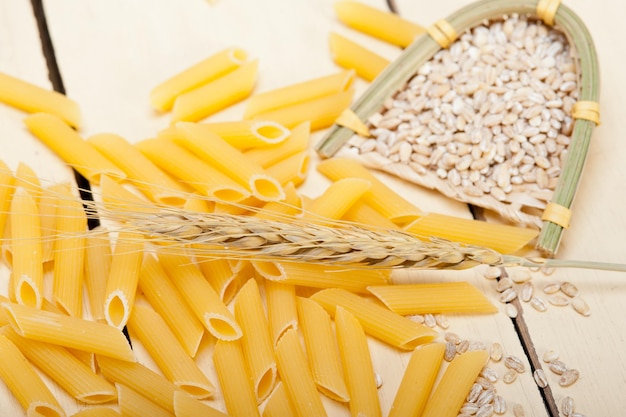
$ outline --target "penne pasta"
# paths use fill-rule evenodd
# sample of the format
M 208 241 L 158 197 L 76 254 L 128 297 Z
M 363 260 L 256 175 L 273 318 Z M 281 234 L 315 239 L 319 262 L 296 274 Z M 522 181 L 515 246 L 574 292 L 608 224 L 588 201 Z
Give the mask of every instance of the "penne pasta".
M 121 417 L 121 414 L 113 408 L 104 406 L 97 406 L 95 407 L 85 408 L 71 415 L 71 417 Z
M 406 47 L 413 42 L 414 39 L 425 32 L 424 28 L 398 16 L 397 14 L 381 10 L 357 1 L 345 0 L 334 2 L 334 9 L 337 16 L 343 23 L 354 29 L 387 42 L 402 47 Z
M 174 413 L 176 417 L 227 417 L 226 414 L 195 399 L 182 391 L 174 391 Z
M 344 214 L 341 219 L 347 221 L 355 223 L 365 227 L 369 226 L 374 228 L 390 230 L 399 229 L 397 225 L 374 209 L 362 200 L 355 202 Z
M 241 348 L 250 373 L 256 398 L 259 403 L 269 396 L 277 380 L 277 371 L 273 345 L 270 337 L 269 328 L 257 282 L 254 278 L 250 278 L 243 286 L 236 297 L 234 307 L 235 317 L 242 329 Z
M 103 323 L 99 323 L 72 317 L 35 308 L 11 303 L 2 303 L 1 306 L 12 328 L 19 335 L 26 338 L 88 352 L 119 359 L 123 361 L 135 362 L 136 358 L 121 330 Z
M 136 143 L 135 146 L 159 167 L 173 176 L 183 181 L 207 197 L 230 202 L 240 202 L 251 194 L 243 187 L 223 173 L 198 158 L 188 151 L 167 140 L 159 139 L 149 139 Z
M 15 188 L 22 187 L 30 194 L 38 204 L 42 193 L 42 187 L 39 179 L 36 173 L 32 167 L 22 162 L 19 162 L 16 169 L 15 174 Z
M 285 195 L 281 185 L 277 180 L 268 175 L 262 167 L 246 159 L 244 155 L 237 149 L 231 146 L 217 135 L 205 131 L 196 124 L 190 123 L 177 123 L 177 128 L 181 130 L 183 136 L 175 141 L 209 164 L 215 167 L 239 183 L 243 185 L 252 192 L 252 196 L 262 201 L 279 201 L 284 199 Z
M 39 211 L 33 198 L 23 187 L 17 187 L 11 202 L 11 214 L 10 218 L 11 236 L 11 261 L 12 265 L 11 284 L 14 299 L 19 303 L 34 307 L 41 307 L 43 295 L 43 265 Z
M 304 297 L 297 297 L 298 318 L 306 347 L 309 366 L 318 390 L 323 394 L 336 401 L 347 402 L 350 398 L 344 378 L 338 347 L 332 327 L 330 315 L 317 303 Z
M 270 166 L 266 170 L 267 174 L 283 185 L 283 189 L 287 184 L 291 183 L 295 186 L 298 186 L 302 184 L 306 178 L 309 166 L 310 156 L 308 151 L 302 151 L 302 152 L 292 155 Z
M 134 390 L 120 383 L 116 383 L 117 394 L 119 407 L 123 417 L 143 417 L 147 416 L 154 417 L 174 417 L 173 413 L 166 410 L 148 398 L 140 394 Z
M 176 98 L 185 93 L 217 79 L 236 69 L 246 61 L 247 57 L 247 53 L 242 49 L 235 47 L 230 47 L 214 54 L 167 79 L 152 89 L 150 93 L 150 101 L 153 107 L 158 110 L 165 111 L 170 110 Z
M 84 279 L 91 316 L 94 321 L 105 321 L 104 307 L 106 296 L 106 289 L 112 258 L 111 247 L 108 232 L 100 226 L 87 232 L 85 239 L 85 246 Z
M 252 214 L 253 216 L 264 219 L 284 219 L 285 216 L 290 217 L 295 216 L 301 213 L 301 207 L 302 203 L 300 197 L 297 193 L 294 183 L 288 183 L 284 188 L 286 195 L 285 201 L 277 202 L 269 202 L 260 207 L 256 212 Z
M 93 184 L 99 184 L 101 175 L 108 175 L 120 179 L 124 179 L 125 175 L 122 170 L 102 155 L 91 145 L 80 137 L 73 129 L 57 116 L 45 113 L 36 113 L 25 118 L 24 122 L 29 130 L 64 161 L 75 169 Z
M 113 212 L 156 212 L 158 209 L 149 203 L 148 200 L 116 181 L 105 175 L 101 177 L 100 188 L 101 199 L 104 204 L 104 208 Z
M 0 237 L 5 237 L 5 230 L 9 216 L 12 196 L 15 188 L 15 178 L 11 173 L 7 165 L 0 159 Z
M 57 206 L 59 206 L 59 201 L 63 196 L 63 192 L 67 190 L 69 186 L 68 184 L 58 184 L 48 187 L 42 188 L 38 200 L 38 206 L 40 223 L 42 252 L 42 261 L 45 263 L 53 260 L 53 249 L 55 244 L 57 229 L 57 221 L 59 216 L 57 216 Z
M 319 219 L 322 221 L 325 219 L 340 219 L 351 206 L 357 201 L 370 189 L 371 185 L 369 181 L 358 178 L 345 178 L 334 182 L 318 197 L 313 200 L 308 206 L 303 217 L 312 220 Z
M 268 322 L 274 348 L 285 333 L 291 329 L 297 329 L 298 325 L 296 299 L 295 286 L 288 284 L 284 284 L 267 280 L 265 283 L 265 294 L 268 313 Z
M 197 194 L 190 194 L 186 199 L 183 205 L 183 209 L 188 211 L 192 211 L 202 213 L 209 213 L 214 211 L 216 203 L 208 200 L 204 197 Z
M 2 72 L 0 72 L 0 101 L 19 109 L 31 113 L 43 112 L 53 114 L 58 117 L 71 126 L 78 128 L 81 123 L 81 113 L 77 103 L 63 94 L 40 87 Z
M 166 378 L 195 398 L 204 399 L 212 396 L 215 392 L 214 386 L 198 367 L 182 346 L 161 316 L 149 307 L 145 305 L 135 305 L 130 316 L 127 327 L 130 333 L 139 339 Z
M 260 165 L 266 169 L 286 158 L 300 152 L 307 150 L 311 131 L 310 126 L 310 122 L 306 121 L 291 129 L 291 133 L 289 137 L 279 144 L 261 148 L 254 148 L 245 152 L 246 158 L 255 163 Z
M 56 235 L 53 250 L 54 261 L 53 272 L 53 299 L 56 304 L 65 313 L 74 317 L 82 317 L 84 265 L 85 251 L 85 232 L 87 228 L 87 218 L 81 201 L 73 195 L 68 187 L 62 187 L 59 191 L 58 205 L 56 209 Z
M 195 357 L 204 333 L 204 328 L 201 322 L 195 315 L 175 286 L 170 280 L 166 272 L 154 256 L 146 255 L 143 260 L 140 271 L 138 284 L 143 294 L 156 311 L 168 325 L 189 356 Z
M 210 259 L 202 260 L 198 262 L 201 271 L 212 287 L 215 289 L 223 303 L 228 304 L 233 298 L 240 286 L 240 283 L 238 279 L 238 273 L 233 270 L 230 263 L 227 259 L 218 258 L 216 259 Z
M 10 340 L 30 362 L 49 377 L 75 399 L 87 404 L 97 404 L 109 402 L 116 399 L 115 387 L 95 372 L 63 347 L 24 338 L 18 335 L 10 326 L 0 328 L 0 334 Z
M 375 286 L 368 287 L 367 290 L 379 299 L 384 305 L 397 314 L 404 315 L 446 313 L 494 313 L 498 310 L 485 296 L 481 291 L 467 282 L 446 282 L 415 284 Z
M 373 367 L 365 333 L 359 321 L 348 311 L 340 306 L 337 306 L 335 316 L 337 339 L 342 360 L 345 378 L 350 400 L 349 404 L 351 416 L 355 417 L 362 416 L 382 416 Z
M 411 203 L 398 194 L 376 177 L 366 168 L 362 164 L 355 160 L 347 158 L 331 158 L 322 161 L 316 165 L 318 171 L 333 181 L 345 178 L 352 178 L 354 177 L 364 179 L 371 183 L 371 189 L 363 195 L 363 200 L 385 217 L 397 224 L 405 224 L 423 215 L 421 211 Z
M 128 319 L 135 300 L 140 268 L 143 256 L 144 243 L 142 235 L 132 232 L 120 232 L 117 238 L 110 268 L 106 289 L 106 297 L 104 303 L 104 314 L 106 322 L 110 325 L 121 329 L 124 327 Z
M 234 70 L 212 81 L 197 88 L 180 95 L 175 100 L 172 109 L 172 124 L 182 121 L 198 121 L 206 117 L 242 100 L 250 95 L 255 85 L 258 69 L 258 60 L 253 60 L 242 64 Z
M 329 38 L 329 45 L 332 58 L 336 64 L 346 69 L 351 69 L 355 71 L 357 75 L 368 81 L 373 81 L 379 73 L 389 65 L 390 61 L 375 53 L 355 42 L 337 33 L 331 32 Z
M 445 344 L 441 343 L 432 343 L 417 347 L 412 353 L 401 380 L 400 385 L 397 391 L 389 413 L 389 417 L 421 416 L 434 384 L 441 366 L 445 349 Z
M 0 335 L 0 356 L 2 359 L 0 362 L 0 377 L 15 397 L 26 412 L 27 416 L 44 415 L 47 417 L 63 417 L 65 414 L 60 405 L 46 385 L 29 362 L 14 344 L 4 335 Z
M 262 414 L 262 417 L 277 417 L 292 416 L 296 415 L 296 411 L 293 406 L 283 383 L 279 381 L 274 390 L 270 395 L 265 403 Z
M 159 256 L 159 260 L 170 278 L 197 317 L 209 332 L 218 339 L 231 341 L 241 338 L 242 332 L 233 315 L 222 301 L 217 293 L 204 277 L 196 265 L 192 263 L 191 259 L 184 255 L 161 252 Z
M 290 329 L 285 332 L 276 345 L 276 359 L 280 376 L 290 397 L 297 416 L 304 416 L 318 417 L 327 415 L 320 396 L 317 390 L 307 363 L 305 354 L 301 347 L 299 337 L 295 329 Z
M 123 138 L 114 134 L 98 134 L 88 138 L 87 142 L 94 146 L 97 150 L 123 170 L 128 179 L 145 195 L 151 200 L 157 203 L 172 206 L 182 206 L 186 199 L 186 190 L 179 182 L 175 181 L 159 168 L 135 147 Z
M 310 298 L 320 304 L 331 316 L 335 315 L 336 306 L 344 308 L 358 319 L 366 333 L 390 345 L 403 350 L 412 350 L 419 345 L 433 340 L 437 335 L 435 331 L 418 323 L 412 321 L 364 298 L 339 288 L 324 289 L 314 294 Z
M 457 355 L 449 364 L 439 382 L 432 393 L 425 407 L 422 417 L 453 417 L 457 415 L 475 381 L 488 360 L 489 356 L 488 352 L 481 350 L 469 351 L 461 355 Z
M 257 399 L 254 392 L 253 384 L 246 366 L 240 342 L 238 341 L 231 341 L 217 340 L 213 355 L 213 360 L 221 388 L 228 415 L 235 417 L 249 417 L 260 416 L 259 410 L 257 406 Z

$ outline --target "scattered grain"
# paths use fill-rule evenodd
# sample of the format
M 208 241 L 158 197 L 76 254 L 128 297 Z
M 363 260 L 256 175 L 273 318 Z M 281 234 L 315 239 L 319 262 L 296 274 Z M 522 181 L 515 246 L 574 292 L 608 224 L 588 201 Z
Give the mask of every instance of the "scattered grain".
M 530 301 L 530 305 L 536 310 L 540 312 L 544 312 L 547 310 L 547 306 L 544 300 L 541 298 L 537 296 L 533 296 Z
M 547 294 L 552 294 L 557 293 L 560 289 L 561 285 L 559 282 L 553 281 L 544 286 L 543 288 L 543 292 Z
M 505 399 L 500 395 L 495 395 L 493 401 L 493 409 L 495 414 L 497 414 L 501 415 L 506 413 L 507 409 L 507 407 Z
M 558 381 L 560 386 L 565 387 L 571 386 L 573 384 L 578 380 L 579 376 L 579 371 L 575 369 L 567 369 L 561 376 Z
M 527 269 L 515 269 L 511 274 L 510 276 L 513 282 L 520 284 L 529 281 L 532 277 L 531 272 Z
M 493 342 L 491 346 L 489 351 L 490 355 L 490 359 L 495 362 L 499 362 L 502 359 L 503 355 L 503 349 L 501 344 L 497 342 Z
M 561 413 L 566 417 L 571 417 L 575 410 L 575 408 L 574 401 L 572 397 L 568 396 L 564 397 L 561 403 Z
M 515 403 L 512 408 L 514 416 L 517 417 L 525 417 L 525 411 L 522 405 Z
M 454 342 L 448 341 L 445 345 L 444 355 L 444 359 L 448 362 L 452 361 L 455 357 L 457 352 L 456 344 Z
M 559 360 L 554 360 L 550 362 L 548 366 L 550 370 L 554 373 L 558 375 L 562 375 L 563 374 L 567 371 L 567 368 L 565 363 Z
M 503 380 L 506 384 L 510 384 L 514 382 L 517 378 L 518 373 L 514 370 L 512 369 L 508 369 L 503 376 Z
M 524 373 L 525 371 L 525 366 L 521 359 L 513 355 L 509 355 L 505 357 L 505 359 L 504 363 L 506 367 L 515 371 L 519 373 Z
M 502 273 L 501 268 L 493 266 L 487 268 L 483 275 L 485 278 L 491 280 L 496 279 L 500 277 Z
M 548 383 L 548 381 L 544 371 L 541 369 L 536 369 L 533 373 L 533 377 L 538 387 L 543 388 L 547 387 Z
M 578 297 L 571 300 L 571 304 L 574 310 L 581 315 L 586 317 L 591 315 L 590 307 L 582 298 Z
M 542 359 L 545 363 L 549 363 L 558 360 L 559 356 L 558 352 L 554 350 L 550 349 L 543 353 Z
M 530 301 L 534 294 L 534 287 L 533 283 L 529 281 L 530 282 L 525 282 L 522 286 L 520 297 L 522 301 L 526 302 Z
M 514 304 L 508 303 L 505 306 L 505 311 L 506 313 L 509 317 L 514 319 L 515 318 L 518 316 L 518 311 L 517 307 Z
M 579 292 L 578 288 L 573 284 L 570 282 L 566 281 L 561 283 L 560 288 L 561 292 L 562 292 L 569 297 L 573 298 L 577 296 Z

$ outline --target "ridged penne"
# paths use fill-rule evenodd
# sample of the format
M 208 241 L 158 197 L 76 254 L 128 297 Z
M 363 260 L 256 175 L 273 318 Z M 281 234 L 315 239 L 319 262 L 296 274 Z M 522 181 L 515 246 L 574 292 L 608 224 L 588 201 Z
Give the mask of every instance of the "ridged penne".
M 368 227 L 369 226 L 380 229 L 388 229 L 386 230 L 401 229 L 397 225 L 374 209 L 364 201 L 360 200 L 355 202 L 345 213 L 342 217 L 342 220 L 344 220 Z
M 152 89 L 150 93 L 150 101 L 153 107 L 159 110 L 164 111 L 170 110 L 175 100 L 178 96 L 201 86 L 221 77 L 242 65 L 247 60 L 247 53 L 240 48 L 235 47 L 231 47 L 220 51 L 189 67 L 162 82 Z
M 226 414 L 200 401 L 195 399 L 183 391 L 174 391 L 174 413 L 176 417 L 227 417 Z
M 15 183 L 15 178 L 11 173 L 7 165 L 0 159 L 0 237 L 4 237 L 5 227 L 9 216 L 9 211 Z
M 49 89 L 45 89 L 25 81 L 2 72 L 0 72 L 0 101 L 19 109 L 31 113 L 44 112 L 54 114 L 65 122 L 74 127 L 80 127 L 81 121 L 81 113 L 77 103 L 65 95 Z
M 212 81 L 197 88 L 180 95 L 175 100 L 172 109 L 172 123 L 183 121 L 198 121 L 206 117 L 242 100 L 251 94 L 256 82 L 258 67 L 258 60 L 253 60 L 242 64 L 234 70 Z
M 257 282 L 254 278 L 250 278 L 242 287 L 235 300 L 234 309 L 235 317 L 242 329 L 241 348 L 248 367 L 253 384 L 254 392 L 260 404 L 271 392 L 277 380 L 277 371 L 273 345 L 270 337 L 269 328 Z
M 442 363 L 445 348 L 445 344 L 441 343 L 432 343 L 417 347 L 412 353 L 401 380 L 389 413 L 389 417 L 420 416 L 430 395 Z
M 104 228 L 100 226 L 86 233 L 85 246 L 84 281 L 92 320 L 100 321 L 105 319 L 104 312 L 104 305 L 106 297 L 106 289 L 112 258 L 112 254 L 110 241 L 108 233 Z
M 320 291 L 309 297 L 321 305 L 333 317 L 337 306 L 341 306 L 355 316 L 368 334 L 384 342 L 403 350 L 412 350 L 417 346 L 432 340 L 438 335 L 435 331 L 367 300 L 362 297 L 339 288 L 333 288 Z
M 61 158 L 65 162 L 74 168 L 93 184 L 99 184 L 101 175 L 105 174 L 117 178 L 123 179 L 125 175 L 122 170 L 106 158 L 62 120 L 56 116 L 45 113 L 36 113 L 25 118 L 24 122 L 30 131 Z
M 263 205 L 254 213 L 252 215 L 259 218 L 266 219 L 282 219 L 286 216 L 295 216 L 301 212 L 302 202 L 300 197 L 297 192 L 294 183 L 289 183 L 284 188 L 286 195 L 285 201 L 277 202 L 268 202 Z
M 1 306 L 11 326 L 18 335 L 26 338 L 110 357 L 119 359 L 123 361 L 134 362 L 136 359 L 134 354 L 121 330 L 109 325 L 67 316 L 22 305 L 10 303 L 2 303 Z
M 398 285 L 373 286 L 366 288 L 392 311 L 401 315 L 406 315 L 434 313 L 494 313 L 498 310 L 485 296 L 482 292 L 468 282 L 462 281 L 458 282 L 444 282 Z
M 261 148 L 253 148 L 243 153 L 247 159 L 267 169 L 269 167 L 288 157 L 306 150 L 308 147 L 311 131 L 310 126 L 310 122 L 306 121 L 291 129 L 291 133 L 288 138 L 279 144 Z
M 302 152 L 292 155 L 272 165 L 267 167 L 266 172 L 269 176 L 277 181 L 284 186 L 291 183 L 297 186 L 302 184 L 306 178 L 309 166 L 310 156 L 308 151 L 302 151 Z
M 50 186 L 41 188 L 41 193 L 36 201 L 38 202 L 41 235 L 42 253 L 42 261 L 45 263 L 53 260 L 53 249 L 56 243 L 57 223 L 59 216 L 57 216 L 57 207 L 63 197 L 64 192 L 68 190 L 69 184 L 57 184 Z
M 198 262 L 200 269 L 205 277 L 218 294 L 221 300 L 226 304 L 230 302 L 240 287 L 240 283 L 238 279 L 238 273 L 233 270 L 230 263 L 227 259 L 220 258 L 216 259 L 203 259 Z
M 303 214 L 305 218 L 312 220 L 319 219 L 340 219 L 351 206 L 357 201 L 370 189 L 371 185 L 369 181 L 359 178 L 345 178 L 334 182 L 319 196 L 312 200 Z
M 130 316 L 128 323 L 129 332 L 138 338 L 166 377 L 176 385 L 194 397 L 200 399 L 205 399 L 212 396 L 215 392 L 215 387 L 187 353 L 174 334 L 160 315 L 147 305 L 135 305 Z
M 266 401 L 262 413 L 262 417 L 280 417 L 296 415 L 296 411 L 293 406 L 289 397 L 289 395 L 282 381 L 279 381 L 275 388 Z
M 337 33 L 331 32 L 329 38 L 329 43 L 331 55 L 335 63 L 343 68 L 355 70 L 356 74 L 368 81 L 373 81 L 379 73 L 389 65 L 390 61 L 355 42 Z
M 149 398 L 142 395 L 136 391 L 120 383 L 116 383 L 117 394 L 119 407 L 123 417 L 143 417 L 147 416 L 154 417 L 174 417 L 174 414 L 163 408 L 154 402 Z
M 337 338 L 342 360 L 345 378 L 350 400 L 349 402 L 350 412 L 353 417 L 364 416 L 382 417 L 382 414 L 371 357 L 365 333 L 359 321 L 349 311 L 337 305 L 335 316 Z
M 346 402 L 350 399 L 344 376 L 335 334 L 332 328 L 330 315 L 317 303 L 304 297 L 297 297 L 298 317 L 306 348 L 309 366 L 315 382 L 319 391 L 335 401 Z
M 96 406 L 94 407 L 84 408 L 71 415 L 71 417 L 121 417 L 121 414 L 115 409 L 111 407 L 103 406 Z
M 284 333 L 291 329 L 297 329 L 298 325 L 295 285 L 277 283 L 279 282 L 265 281 L 265 294 L 268 312 L 268 321 L 273 344 L 274 348 Z

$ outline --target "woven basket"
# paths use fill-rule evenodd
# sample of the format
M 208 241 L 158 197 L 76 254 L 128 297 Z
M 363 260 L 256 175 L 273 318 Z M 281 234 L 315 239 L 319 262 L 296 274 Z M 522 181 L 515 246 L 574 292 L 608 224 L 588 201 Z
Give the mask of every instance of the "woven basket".
M 574 125 L 568 148 L 568 156 L 560 172 L 557 185 L 548 204 L 525 211 L 523 205 L 501 202 L 490 196 L 473 197 L 466 194 L 463 190 L 440 178 L 432 171 L 419 174 L 403 162 L 394 163 L 381 156 L 371 153 L 359 159 L 367 166 L 387 172 L 422 186 L 435 189 L 453 199 L 495 211 L 508 220 L 521 225 L 542 228 L 535 247 L 548 256 L 553 256 L 557 251 L 564 228 L 568 227 L 575 193 L 580 180 L 593 129 L 599 122 L 598 96 L 599 88 L 597 55 L 590 34 L 580 18 L 572 11 L 557 0 L 484 0 L 469 5 L 431 26 L 424 35 L 417 37 L 374 81 L 349 110 L 358 123 L 365 124 L 370 116 L 382 109 L 384 101 L 400 90 L 422 65 L 432 58 L 441 48 L 448 47 L 460 34 L 485 22 L 513 14 L 517 14 L 539 19 L 549 26 L 553 26 L 566 36 L 572 49 L 576 54 L 578 81 L 578 101 L 573 111 Z M 318 153 L 323 157 L 346 154 L 344 145 L 359 130 L 353 126 L 335 124 L 317 146 Z

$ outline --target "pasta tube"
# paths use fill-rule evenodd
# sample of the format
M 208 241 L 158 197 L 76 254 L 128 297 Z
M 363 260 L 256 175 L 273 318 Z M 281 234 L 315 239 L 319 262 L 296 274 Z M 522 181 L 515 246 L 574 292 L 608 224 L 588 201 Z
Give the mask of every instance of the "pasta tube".
M 75 169 L 93 184 L 99 184 L 101 175 L 107 175 L 121 179 L 125 178 L 123 171 L 102 155 L 96 149 L 83 139 L 69 126 L 62 120 L 56 116 L 44 113 L 36 113 L 25 118 L 24 122 L 30 131 L 54 152 L 64 161 Z
M 67 316 L 13 303 L 1 303 L 1 307 L 6 315 L 11 326 L 17 334 L 23 337 L 88 352 L 132 362 L 136 360 L 135 356 L 122 332 L 118 329 L 109 325 Z
M 12 195 L 15 188 L 15 178 L 11 173 L 7 165 L 0 159 L 0 237 L 4 236 L 5 228 L 7 221 L 11 203 Z
M 88 232 L 85 241 L 85 261 L 84 280 L 90 307 L 91 317 L 97 321 L 104 321 L 104 304 L 106 297 L 106 289 L 112 258 L 111 247 L 109 237 L 107 231 L 100 227 L 100 226 Z
M 38 200 L 38 206 L 40 223 L 42 250 L 42 261 L 45 263 L 53 260 L 53 249 L 56 243 L 57 223 L 59 216 L 57 216 L 57 208 L 65 191 L 66 194 L 69 184 L 57 184 L 49 187 L 42 188 Z
M 85 408 L 71 415 L 71 417 L 121 417 L 121 414 L 113 408 L 104 406 L 99 406 L 95 407 Z
M 498 311 L 496 307 L 478 289 L 467 282 L 448 282 L 400 285 L 373 286 L 366 288 L 392 311 L 401 315 L 407 315 L 433 313 L 494 313 Z
M 284 284 L 267 280 L 265 283 L 265 293 L 268 310 L 268 321 L 273 344 L 274 347 L 284 334 L 291 329 L 297 329 L 298 325 L 296 299 L 295 286 L 288 284 Z
M 393 13 L 381 10 L 357 1 L 345 0 L 334 2 L 334 9 L 339 19 L 345 24 L 357 30 L 392 44 L 402 47 L 406 47 L 413 42 L 414 39 L 425 32 L 424 28 L 418 25 L 408 21 Z
M 121 412 L 124 417 L 143 417 L 147 416 L 154 417 L 174 417 L 174 414 L 161 407 L 150 399 L 140 394 L 134 390 L 120 383 L 116 383 L 117 394 L 119 407 Z
M 340 306 L 337 306 L 335 316 L 338 343 L 343 365 L 345 377 L 350 399 L 349 406 L 352 417 L 365 416 L 382 416 L 375 378 L 366 336 L 360 323 L 352 314 Z
M 445 344 L 441 343 L 432 343 L 416 347 L 411 355 L 389 413 L 389 417 L 421 416 L 427 401 L 430 395 L 442 363 L 445 348 Z
M 361 200 L 354 203 L 345 213 L 341 219 L 344 220 L 359 224 L 365 226 L 371 226 L 375 228 L 391 230 L 400 228 L 397 225 L 374 209 L 362 200 Z
M 203 160 L 243 185 L 252 191 L 252 196 L 262 201 L 279 201 L 284 199 L 285 195 L 281 185 L 277 180 L 268 175 L 262 167 L 251 162 L 238 150 L 216 135 L 205 131 L 196 124 L 190 123 L 180 123 L 176 125 L 182 132 L 182 137 L 176 141 Z
M 236 297 L 234 307 L 235 317 L 242 329 L 241 345 L 244 357 L 250 371 L 254 392 L 260 404 L 271 392 L 277 380 L 277 372 L 273 346 L 270 336 L 269 328 L 257 283 L 254 278 L 250 278 L 243 286 Z
M 180 391 L 174 391 L 174 413 L 176 417 L 196 417 L 200 416 L 205 417 L 228 417 L 226 414 L 195 399 L 184 392 Z
M 164 81 L 152 89 L 150 93 L 150 101 L 153 107 L 159 110 L 164 111 L 170 110 L 175 100 L 178 96 L 201 86 L 217 79 L 234 70 L 243 64 L 247 58 L 247 53 L 242 49 L 235 47 L 231 47 L 214 54 Z
M 3 335 L 0 335 L 0 356 L 2 359 L 0 362 L 0 379 L 2 379 L 24 409 L 28 416 L 43 415 L 51 417 L 63 417 L 65 414 L 60 405 L 41 378 L 16 346 L 7 338 Z
M 319 303 L 330 314 L 334 316 L 337 305 L 342 307 L 355 316 L 368 334 L 384 342 L 403 350 L 412 350 L 417 346 L 432 340 L 438 335 L 435 331 L 429 328 L 388 310 L 357 295 L 338 288 L 322 290 L 309 297 Z
M 266 171 L 269 176 L 277 180 L 284 188 L 287 184 L 291 183 L 295 186 L 302 184 L 306 178 L 308 170 L 310 158 L 308 151 L 304 151 L 286 158 L 268 167 Z
M 305 354 L 301 347 L 299 338 L 297 332 L 293 329 L 289 329 L 279 340 L 276 347 L 276 357 L 279 373 L 282 380 L 296 410 L 296 415 L 301 416 L 305 416 L 318 417 L 327 415 L 308 366 Z
M 425 407 L 422 417 L 453 417 L 457 415 L 470 390 L 476 379 L 487 362 L 489 356 L 487 352 L 483 350 L 478 350 L 474 351 L 469 351 L 461 355 L 457 355 L 450 363 L 446 369 L 442 378 L 431 395 Z
M 26 190 L 31 194 L 35 201 L 39 203 L 42 192 L 42 187 L 39 179 L 36 173 L 32 167 L 22 162 L 19 162 L 15 172 L 15 188 L 22 187 Z
M 249 373 L 246 367 L 240 342 L 238 341 L 230 341 L 218 340 L 215 346 L 213 357 L 214 364 L 222 391 L 228 414 L 234 417 L 249 417 L 260 416 L 257 404 L 257 400 Z
M 206 84 L 195 89 L 180 95 L 175 100 L 172 109 L 172 123 L 183 121 L 198 121 L 229 106 L 238 102 L 250 95 L 255 85 L 258 68 L 258 60 L 252 60 L 241 65 L 236 69 Z
M 389 65 L 389 61 L 381 56 L 367 49 L 355 42 L 337 33 L 331 32 L 329 40 L 331 55 L 335 63 L 344 68 L 355 70 L 356 74 L 368 81 L 373 81 L 379 73 Z
M 231 267 L 230 262 L 226 259 L 208 259 L 198 262 L 202 273 L 216 291 L 222 301 L 226 304 L 230 302 L 239 288 L 240 284 L 238 279 L 238 274 Z
M 304 213 L 304 217 L 310 219 L 321 218 L 322 222 L 325 219 L 340 219 L 353 204 L 360 199 L 362 195 L 370 189 L 371 185 L 369 181 L 358 178 L 346 178 L 334 182 L 318 197 L 313 200 Z
M 296 415 L 296 411 L 293 406 L 283 383 L 279 381 L 276 387 L 267 400 L 263 409 L 262 417 L 277 417 L 292 416 Z
M 182 346 L 161 316 L 146 305 L 135 305 L 128 321 L 128 330 L 138 338 L 159 367 L 165 376 L 177 386 L 181 388 L 195 398 L 204 399 L 212 396 L 215 392 L 215 387 L 201 371 Z
M 142 235 L 131 232 L 120 232 L 117 239 L 113 256 L 106 288 L 106 296 L 104 304 L 104 313 L 106 322 L 112 326 L 122 329 L 128 320 L 136 295 L 137 286 L 139 278 L 139 272 L 143 256 L 144 243 Z
M 337 344 L 328 313 L 317 303 L 306 298 L 297 297 L 298 318 L 304 338 L 310 368 L 318 390 L 331 399 L 341 402 L 346 402 L 350 399 L 347 387 L 345 382 Z
M 66 96 L 57 92 L 42 88 L 33 84 L 7 74 L 0 72 L 0 101 L 29 113 L 33 113 L 42 112 L 54 114 L 68 124 L 76 128 L 80 127 L 81 121 L 81 113 L 78 104 L 74 101 Z
M 288 138 L 279 144 L 261 148 L 254 148 L 249 150 L 244 153 L 247 159 L 267 169 L 271 166 L 292 155 L 305 151 L 308 147 L 309 140 L 311 131 L 310 126 L 310 122 L 306 121 L 291 129 L 291 134 Z

